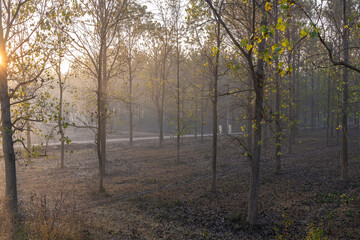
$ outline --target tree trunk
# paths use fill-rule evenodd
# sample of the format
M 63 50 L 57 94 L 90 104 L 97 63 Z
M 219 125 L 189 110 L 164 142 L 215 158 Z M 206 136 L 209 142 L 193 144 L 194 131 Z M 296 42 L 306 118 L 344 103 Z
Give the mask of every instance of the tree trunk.
M 315 103 L 316 111 L 317 129 L 320 130 L 321 126 L 320 111 L 321 113 L 320 106 L 321 108 L 320 103 L 320 74 L 317 74 L 316 85 L 317 85 L 316 88 L 316 99 Z
M 107 116 L 106 98 L 105 82 L 104 80 L 103 82 L 103 86 L 104 88 L 102 92 L 101 110 L 100 111 L 102 112 L 101 126 L 100 137 L 101 153 L 103 161 L 102 168 L 102 175 L 104 176 L 106 175 L 105 171 L 106 159 L 106 130 Z
M 201 143 L 203 143 L 204 135 L 204 127 L 205 123 L 204 120 L 205 122 L 204 113 L 205 115 L 204 111 L 205 113 L 204 106 L 204 96 L 203 92 L 204 92 L 202 89 L 201 96 L 201 131 L 200 135 L 201 133 L 200 139 Z
M 358 103 L 355 107 L 356 111 L 355 109 L 356 115 L 355 114 L 356 121 L 356 130 L 359 130 L 359 114 L 360 116 L 359 111 L 359 105 Z
M 330 136 L 329 137 L 330 124 L 330 120 L 331 116 L 330 107 L 331 89 L 331 76 L 330 73 L 328 77 L 327 96 L 327 107 L 326 112 L 327 116 L 326 123 L 326 145 L 329 146 Z
M 163 120 L 164 110 L 165 92 L 165 82 L 163 82 L 162 88 L 161 99 L 159 115 L 159 146 L 162 146 L 163 142 Z
M 289 127 L 289 134 L 288 149 L 288 153 L 291 154 L 292 152 L 292 145 L 294 142 L 294 128 L 295 124 L 294 107 L 294 95 L 295 79 L 296 71 L 295 73 L 296 67 L 296 60 L 294 55 L 290 55 L 289 60 L 289 64 L 291 60 L 293 69 L 292 73 L 289 76 L 289 122 L 290 120 Z
M 180 57 L 179 40 L 179 36 L 178 29 L 177 27 L 176 38 L 176 67 L 177 87 L 177 92 L 176 90 L 177 96 L 177 126 L 176 124 L 177 132 L 177 155 L 176 162 L 179 162 L 180 160 L 180 137 L 181 133 L 180 120 Z
M 60 59 L 59 68 L 57 71 L 59 83 L 59 88 L 60 90 L 59 95 L 60 93 L 59 102 L 59 115 L 58 122 L 60 137 L 60 148 L 61 155 L 60 158 L 60 164 L 62 170 L 64 167 L 64 160 L 65 150 L 64 148 L 65 136 L 62 124 L 63 122 L 62 116 L 63 108 L 63 89 L 64 87 L 62 81 L 62 77 L 60 69 L 61 65 L 61 61 Z
M 181 112 L 184 116 L 185 110 L 185 101 L 184 103 L 185 96 L 183 96 L 183 101 L 181 101 Z M 183 132 L 184 130 L 184 124 L 180 124 L 180 129 L 181 131 L 179 132 Z M 181 134 L 181 144 L 184 144 L 184 134 Z
M 218 126 L 217 128 L 218 122 L 217 110 L 218 98 L 218 80 L 219 58 L 220 46 L 221 42 L 220 37 L 220 23 L 218 20 L 217 25 L 216 33 L 217 41 L 217 50 L 215 58 L 214 80 L 213 87 L 213 100 L 212 98 L 213 104 L 213 131 L 212 129 L 213 135 L 213 140 L 212 144 L 213 149 L 212 164 L 212 175 L 211 190 L 212 192 L 216 192 L 216 184 L 217 172 L 216 168 L 217 158 L 217 142 Z
M 103 121 L 103 115 L 101 110 L 102 102 L 101 78 L 99 76 L 98 79 L 98 115 L 97 117 L 98 123 L 97 142 L 96 140 L 97 148 L 97 152 L 99 163 L 99 191 L 102 192 L 104 191 L 104 187 L 103 183 L 104 173 L 103 171 L 104 167 L 103 168 L 104 162 L 103 164 L 104 160 L 102 153 L 101 139 L 103 128 L 102 119 Z
M 132 107 L 133 103 L 132 94 L 133 96 L 132 89 L 133 78 L 132 73 L 132 54 L 130 49 L 129 64 L 128 62 L 129 68 L 129 142 L 131 146 L 133 143 L 133 105 Z
M 315 127 L 314 124 L 315 126 L 314 106 L 315 108 L 314 103 L 315 105 L 314 100 L 314 70 L 312 70 L 311 73 L 311 107 L 310 105 L 311 109 L 311 128 L 313 131 Z
M 249 157 L 252 150 L 252 133 L 253 129 L 252 125 L 253 113 L 252 107 L 253 107 L 251 103 L 252 103 L 252 93 L 250 90 L 247 95 L 247 101 L 249 105 L 247 107 L 247 119 L 246 134 L 248 135 L 247 138 L 247 151 L 249 151 L 249 155 L 248 153 Z M 251 79 L 248 80 L 250 81 L 249 86 L 250 86 L 253 84 Z
M 163 133 L 163 121 L 164 115 L 165 97 L 165 90 L 166 72 L 166 68 L 167 50 L 167 45 L 165 45 L 165 51 L 164 56 L 162 69 L 161 76 L 162 83 L 161 87 L 160 106 L 160 110 L 158 114 L 159 122 L 159 146 L 162 146 L 164 138 Z
M 330 116 L 330 136 L 333 137 L 334 135 L 334 113 L 332 112 Z
M 103 152 L 105 149 L 103 145 L 104 128 L 104 124 L 103 124 L 105 112 L 104 105 L 104 101 L 103 90 L 104 92 L 103 83 L 104 85 L 103 78 L 103 62 L 104 58 L 103 57 L 105 49 L 103 41 L 102 42 L 101 40 L 99 56 L 100 54 L 99 61 L 98 79 L 97 98 L 97 122 L 98 128 L 97 135 L 97 139 L 96 143 L 97 147 L 97 152 L 99 164 L 99 189 L 100 193 L 105 191 L 103 182 L 104 174 L 104 164 L 105 158 Z
M 253 147 L 251 159 L 250 181 L 250 185 L 249 200 L 247 221 L 252 225 L 258 224 L 258 205 L 260 186 L 260 168 L 261 146 L 261 141 L 262 139 L 261 134 L 262 126 L 261 122 L 263 118 L 263 87 L 265 78 L 264 67 L 264 62 L 263 58 L 257 58 L 256 70 L 252 69 L 252 76 L 251 76 L 256 95 L 255 104 L 255 125 L 254 129 L 252 147 Z M 266 45 L 266 39 L 264 39 L 259 45 L 258 49 L 260 53 L 264 52 Z M 267 26 L 267 14 L 261 16 L 261 26 Z M 264 9 L 266 1 L 263 1 L 262 8 Z M 255 8 L 255 0 L 253 3 Z M 255 10 L 253 16 L 255 18 Z
M 195 95 L 195 99 L 194 97 L 195 103 L 195 118 L 194 133 L 195 139 L 197 139 L 198 131 L 198 100 L 196 94 Z
M 266 121 L 263 125 L 263 134 L 262 149 L 264 151 L 266 151 L 267 146 L 267 142 L 268 134 L 267 127 L 268 123 Z
M 26 141 L 27 139 L 26 144 L 26 146 L 29 152 L 28 155 L 28 160 L 30 161 L 32 157 L 31 141 L 31 126 L 30 121 L 27 121 L 26 124 L 26 134 L 27 132 Z
M 102 116 L 101 125 L 102 130 L 100 135 L 101 139 L 101 152 L 103 161 L 102 168 L 102 174 L 104 178 L 106 175 L 106 170 L 105 172 L 107 159 L 106 156 L 106 152 L 107 124 L 107 116 L 108 114 L 107 97 L 108 77 L 107 74 L 107 45 L 106 32 L 105 34 L 104 32 L 102 41 L 103 43 L 103 47 L 102 58 L 103 58 L 101 67 L 103 68 L 102 73 L 102 89 L 103 87 L 102 94 L 102 101 L 101 110 L 103 114 Z
M 297 63 L 295 68 L 293 69 L 296 69 L 296 72 L 294 80 L 295 80 L 294 86 L 296 86 L 295 91 L 295 118 L 297 121 L 296 125 L 295 123 L 294 135 L 294 139 L 295 141 L 295 136 L 299 136 L 299 126 L 300 120 L 299 113 L 300 109 L 299 87 L 300 89 L 299 84 L 300 80 L 299 78 L 300 60 L 300 48 L 298 51 L 297 59 Z
M 342 165 L 341 178 L 346 181 L 348 177 L 348 127 L 347 123 L 348 115 L 347 110 L 348 112 L 348 70 L 345 66 L 343 69 L 342 92 L 342 155 L 341 159 L 342 161 Z M 347 26 L 348 24 L 346 4 L 347 0 L 343 0 L 343 27 L 344 31 L 343 38 L 343 47 L 344 61 L 346 64 L 349 60 L 349 52 L 348 43 L 349 31 Z
M 17 208 L 18 204 L 17 197 L 17 186 L 15 153 L 14 151 L 12 135 L 12 124 L 10 106 L 10 98 L 8 94 L 7 69 L 8 65 L 7 60 L 3 58 L 3 62 L 0 66 L 0 90 L 1 112 L 2 126 L 1 124 L 2 142 L 3 152 L 5 163 L 5 207 L 8 215 L 10 219 L 14 220 L 17 214 Z M 0 48 L 3 57 L 6 52 L 5 49 L 5 43 L 1 43 Z
M 31 139 L 31 124 L 29 120 L 27 120 L 26 123 L 26 147 L 28 152 L 27 157 L 28 161 L 31 161 L 32 156 Z M 30 116 L 29 110 L 29 106 L 26 106 L 25 110 L 26 112 L 26 116 Z
M 275 174 L 279 174 L 281 170 L 281 159 L 282 153 L 281 146 L 282 128 L 281 130 L 280 111 L 280 106 L 281 102 L 280 97 L 280 78 L 279 74 L 277 70 L 279 65 L 279 62 L 277 58 L 275 61 L 275 86 L 276 90 L 275 103 L 275 152 Z M 278 9 L 276 1 L 274 5 L 276 22 L 277 22 L 278 16 Z M 275 29 L 275 44 L 278 44 L 278 31 L 279 30 Z
M 340 144 L 339 143 L 339 141 L 340 135 L 339 137 L 340 133 L 340 130 L 338 129 L 340 125 L 340 115 L 338 111 L 336 114 L 336 145 Z M 341 93 L 337 94 L 340 95 L 340 94 Z

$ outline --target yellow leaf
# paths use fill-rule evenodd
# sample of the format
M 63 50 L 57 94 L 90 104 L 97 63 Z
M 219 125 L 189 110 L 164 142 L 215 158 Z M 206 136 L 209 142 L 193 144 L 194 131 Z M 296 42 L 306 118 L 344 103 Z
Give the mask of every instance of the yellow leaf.
M 249 52 L 253 47 L 253 45 L 247 45 L 246 48 Z
M 290 42 L 286 39 L 285 39 L 282 44 L 282 46 L 287 47 L 291 46 L 290 45 Z
M 284 52 L 284 48 L 281 48 L 281 50 L 279 52 L 280 55 Z
M 302 30 L 300 34 L 302 35 L 300 36 L 301 38 L 307 36 L 308 33 L 304 30 Z
M 273 5 L 271 3 L 267 2 L 266 1 L 265 7 L 265 11 L 268 11 L 272 9 Z

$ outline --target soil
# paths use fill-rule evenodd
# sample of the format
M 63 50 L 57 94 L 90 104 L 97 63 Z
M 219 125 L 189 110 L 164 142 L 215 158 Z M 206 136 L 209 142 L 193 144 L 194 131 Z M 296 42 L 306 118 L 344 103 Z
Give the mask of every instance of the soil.
M 67 239 L 306 239 L 360 239 L 360 152 L 358 134 L 355 130 L 351 133 L 349 156 L 349 181 L 340 181 L 340 145 L 333 139 L 327 147 L 323 130 L 302 133 L 293 145 L 292 153 L 284 153 L 281 174 L 274 174 L 274 153 L 271 142 L 267 143 L 268 148 L 264 150 L 261 165 L 261 185 L 259 215 L 259 225 L 251 226 L 246 223 L 249 183 L 249 160 L 241 154 L 241 149 L 231 137 L 223 136 L 219 138 L 217 193 L 210 192 L 211 174 L 211 138 L 206 138 L 202 144 L 199 139 L 185 138 L 181 148 L 181 161 L 176 163 L 176 144 L 174 139 L 166 140 L 163 146 L 159 148 L 157 140 L 136 141 L 131 147 L 127 142 L 108 144 L 105 185 L 106 190 L 103 194 L 98 192 L 98 164 L 93 144 L 73 144 L 67 146 L 65 169 L 60 169 L 58 165 L 59 151 L 57 146 L 52 146 L 47 157 L 39 157 L 29 161 L 21 160 L 17 161 L 18 186 L 20 207 L 25 219 L 33 219 L 37 208 L 44 209 L 43 214 L 58 212 L 70 218 L 53 217 L 56 226 L 76 225 L 77 235 L 69 235 Z M 3 181 L 0 185 L 0 197 L 3 198 L 4 186 Z M 4 179 L 3 173 L 1 169 L 0 178 Z

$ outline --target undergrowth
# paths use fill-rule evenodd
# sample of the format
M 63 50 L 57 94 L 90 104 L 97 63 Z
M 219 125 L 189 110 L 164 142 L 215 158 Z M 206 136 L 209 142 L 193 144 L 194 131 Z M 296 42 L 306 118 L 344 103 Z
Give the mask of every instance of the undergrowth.
M 30 239 L 43 240 L 64 240 L 77 239 L 82 240 L 91 239 L 83 224 L 82 223 L 81 218 L 76 211 L 76 205 L 70 199 L 70 194 L 61 192 L 57 196 L 53 198 L 46 195 L 40 196 L 32 195 L 29 200 L 29 204 L 26 204 L 26 208 L 19 207 L 19 219 L 15 225 L 15 231 L 11 231 L 11 225 L 3 206 L 0 210 L 0 239 L 7 239 L 26 240 Z

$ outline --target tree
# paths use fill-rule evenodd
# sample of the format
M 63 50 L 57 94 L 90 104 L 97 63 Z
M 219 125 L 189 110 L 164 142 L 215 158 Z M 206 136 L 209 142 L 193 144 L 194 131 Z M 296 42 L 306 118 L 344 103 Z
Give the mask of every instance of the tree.
M 207 61 L 204 66 L 208 68 L 212 79 L 209 83 L 209 95 L 212 105 L 212 156 L 211 167 L 212 171 L 211 190 L 212 192 L 216 192 L 217 166 L 218 135 L 218 105 L 219 91 L 218 86 L 219 78 L 222 74 L 220 70 L 220 56 L 222 45 L 222 38 L 221 25 L 218 15 L 221 15 L 223 1 L 215 2 L 218 10 L 217 14 L 212 14 L 206 11 L 201 4 L 196 5 L 196 2 L 192 2 L 194 11 L 191 13 L 193 18 L 197 21 L 192 28 L 195 34 L 194 39 L 200 46 L 201 53 Z M 206 39 L 203 38 L 202 33 L 206 34 Z M 207 21 L 207 17 L 211 19 L 211 21 Z M 203 26 L 199 29 L 197 25 Z M 208 30 L 203 31 L 203 27 Z
M 349 14 L 351 7 L 355 6 L 352 2 L 343 0 L 341 3 L 342 15 L 342 23 L 339 23 L 340 19 L 334 15 L 329 14 L 331 19 L 334 21 L 336 26 L 342 26 L 341 31 L 337 33 L 341 38 L 342 44 L 341 49 L 338 53 L 342 52 L 342 58 L 336 54 L 336 50 L 332 47 L 326 30 L 322 24 L 312 18 L 308 11 L 304 6 L 300 5 L 303 14 L 308 20 L 310 24 L 310 28 L 305 29 L 301 32 L 303 37 L 310 36 L 318 39 L 321 44 L 325 49 L 327 53 L 329 61 L 335 66 L 342 66 L 343 68 L 341 89 L 342 99 L 342 106 L 341 111 L 342 115 L 341 120 L 342 142 L 342 149 L 341 160 L 342 164 L 341 177 L 345 180 L 348 176 L 348 83 L 349 85 L 348 76 L 348 68 L 360 74 L 360 68 L 350 61 L 350 50 L 349 46 L 350 28 L 359 28 L 360 24 L 355 21 L 359 17 L 349 18 L 354 19 L 350 27 L 348 23 L 349 19 L 348 12 Z M 334 4 L 329 0 L 328 5 Z M 317 16 L 321 15 L 316 11 Z M 320 7 L 320 11 L 324 8 Z
M 341 155 L 342 165 L 341 178 L 345 181 L 348 177 L 348 82 L 349 84 L 348 76 L 348 67 L 343 68 L 342 92 L 342 157 Z M 343 16 L 343 40 L 342 38 L 343 44 L 343 59 L 345 63 L 349 63 L 349 35 L 347 9 L 347 0 L 342 0 Z
M 96 136 L 97 154 L 99 162 L 99 190 L 104 192 L 103 180 L 105 176 L 106 148 L 106 121 L 109 110 L 107 107 L 107 95 L 109 82 L 114 76 L 118 75 L 116 64 L 120 52 L 120 48 L 112 48 L 114 42 L 119 31 L 120 22 L 128 16 L 127 8 L 130 1 L 114 0 L 90 0 L 83 2 L 76 2 L 74 11 L 81 14 L 76 22 L 72 34 L 76 37 L 73 37 L 73 46 L 84 58 L 74 55 L 75 61 L 80 64 L 89 75 L 97 81 L 96 86 L 97 104 L 97 132 Z
M 1 123 L 2 142 L 5 164 L 6 186 L 5 190 L 6 208 L 8 215 L 13 220 L 17 213 L 17 204 L 16 159 L 14 149 L 14 142 L 13 135 L 16 128 L 15 123 L 17 119 L 12 119 L 11 112 L 12 106 L 33 98 L 33 96 L 21 99 L 17 98 L 19 91 L 24 91 L 23 86 L 39 81 L 44 70 L 47 59 L 46 57 L 39 61 L 38 68 L 30 68 L 31 74 L 28 74 L 26 79 L 16 78 L 20 75 L 26 76 L 21 71 L 27 71 L 21 68 L 19 57 L 25 57 L 29 59 L 36 54 L 41 54 L 40 45 L 45 43 L 44 32 L 49 28 L 45 20 L 46 14 L 51 13 L 51 9 L 46 5 L 46 1 L 37 1 L 21 0 L 17 1 L 0 2 L 0 57 L 1 61 L 0 66 L 0 91 L 1 113 L 2 125 Z M 23 56 L 18 52 L 23 49 Z M 13 84 L 9 89 L 9 81 Z M 19 119 L 25 119 L 21 116 Z
M 163 127 L 164 123 L 165 101 L 167 89 L 167 83 L 171 68 L 171 55 L 173 51 L 173 39 L 174 25 L 171 19 L 171 11 L 166 6 L 166 2 L 160 0 L 154 2 L 158 12 L 157 16 L 160 18 L 160 22 L 155 23 L 150 31 L 151 42 L 153 49 L 151 49 L 149 55 L 150 71 L 152 77 L 148 83 L 148 86 L 152 93 L 152 98 L 157 110 L 159 133 L 159 145 L 162 146 L 164 138 Z
M 27 6 L 27 1 L 22 1 L 17 4 L 3 6 L 3 2 L 0 3 L 1 12 L 0 15 L 1 19 L 0 38 L 0 50 L 1 54 L 0 77 L 0 90 L 1 112 L 1 117 L 2 121 L 1 130 L 3 139 L 2 143 L 3 147 L 5 163 L 6 179 L 6 185 L 5 196 L 7 199 L 7 205 L 6 207 L 11 217 L 14 217 L 17 211 L 17 193 L 16 174 L 15 155 L 13 145 L 12 133 L 13 126 L 10 111 L 10 100 L 8 84 L 8 68 L 11 55 L 10 54 L 15 50 L 9 49 L 8 42 L 9 38 L 13 33 L 14 27 L 14 23 L 19 16 L 19 10 Z M 20 42 L 18 47 L 20 47 L 25 42 Z M 6 21 L 2 20 L 6 18 Z M 14 10 L 14 14 L 12 14 Z
M 65 135 L 65 130 L 69 124 L 65 121 L 64 114 L 64 94 L 66 87 L 65 82 L 69 75 L 69 70 L 65 77 L 62 71 L 63 69 L 62 63 L 63 64 L 65 56 L 68 52 L 67 52 L 69 45 L 70 38 L 66 33 L 70 30 L 69 27 L 72 17 L 71 12 L 67 10 L 71 7 L 69 5 L 66 1 L 60 0 L 62 1 L 55 2 L 57 10 L 63 14 L 54 15 L 52 20 L 53 20 L 54 29 L 53 36 L 55 36 L 54 43 L 54 57 L 51 62 L 57 78 L 57 82 L 59 89 L 59 98 L 56 107 L 55 119 L 57 122 L 58 133 L 60 134 L 60 166 L 63 170 L 64 166 L 65 156 L 65 142 L 69 143 L 70 141 Z
M 280 75 L 278 71 L 277 71 L 279 67 L 279 60 L 277 57 L 275 60 L 275 92 L 276 90 L 275 97 L 275 150 L 275 171 L 278 175 L 279 174 L 281 169 L 281 159 L 282 155 L 281 144 L 282 132 L 280 118 L 281 113 L 280 110 L 280 104 L 281 106 L 280 97 Z M 276 0 L 274 2 L 275 22 L 278 22 L 279 17 L 278 16 L 278 4 L 276 4 Z M 279 43 L 278 28 L 275 28 L 275 34 L 274 39 L 275 47 Z
M 210 8 L 217 17 L 233 44 L 239 51 L 245 60 L 250 73 L 249 76 L 253 84 L 253 88 L 255 92 L 255 100 L 253 125 L 252 148 L 250 154 L 250 186 L 248 212 L 247 221 L 251 224 L 258 224 L 258 207 L 260 184 L 260 162 L 262 137 L 261 133 L 263 116 L 263 108 L 265 76 L 264 67 L 266 61 L 270 61 L 269 50 L 265 49 L 267 40 L 271 35 L 268 25 L 268 11 L 274 6 L 267 1 L 259 1 L 253 0 L 250 8 L 252 15 L 241 18 L 232 18 L 236 8 L 238 14 L 242 13 L 241 4 L 233 2 L 230 5 L 232 10 L 228 12 L 228 17 L 223 17 L 219 14 L 219 10 L 216 8 L 211 0 L 205 0 Z M 249 22 L 250 30 L 247 35 L 242 34 L 243 30 L 240 26 L 246 26 Z M 280 2 L 284 8 L 289 8 L 291 3 L 287 1 Z M 251 4 L 245 1 L 243 4 Z M 241 36 L 240 39 L 234 36 Z M 273 4 L 281 4 L 277 2 Z
M 170 2 L 170 6 L 172 10 L 173 16 L 173 20 L 175 29 L 176 53 L 176 103 L 177 109 L 176 119 L 176 124 L 177 146 L 177 156 L 176 161 L 179 162 L 180 160 L 180 137 L 181 133 L 180 118 L 180 68 L 180 51 L 181 51 L 179 43 L 180 39 L 181 29 L 181 24 L 180 22 L 182 6 L 181 5 L 181 1 L 177 1 L 171 0 Z
M 140 61 L 136 61 L 136 57 L 139 52 L 139 44 L 137 44 L 144 36 L 150 16 L 145 7 L 141 6 L 134 2 L 129 4 L 129 12 L 130 16 L 124 21 L 123 26 L 120 30 L 123 45 L 119 45 L 118 47 L 121 48 L 125 58 L 125 63 L 127 67 L 128 93 L 125 101 L 129 114 L 129 141 L 131 145 L 133 142 L 133 130 L 134 126 L 133 122 L 134 108 L 133 84 L 136 74 L 139 69 L 140 65 L 145 63 Z

